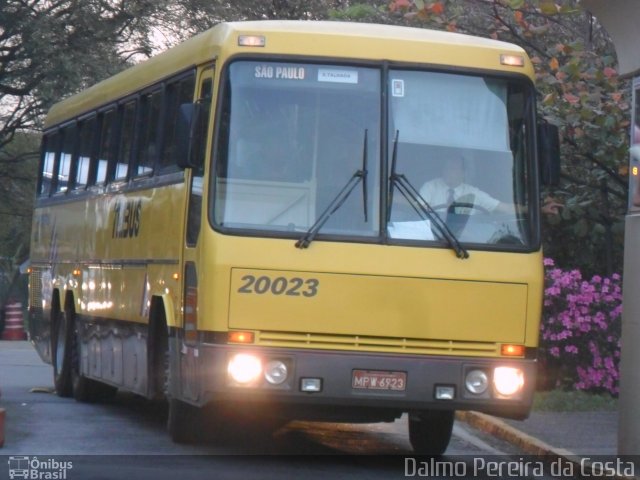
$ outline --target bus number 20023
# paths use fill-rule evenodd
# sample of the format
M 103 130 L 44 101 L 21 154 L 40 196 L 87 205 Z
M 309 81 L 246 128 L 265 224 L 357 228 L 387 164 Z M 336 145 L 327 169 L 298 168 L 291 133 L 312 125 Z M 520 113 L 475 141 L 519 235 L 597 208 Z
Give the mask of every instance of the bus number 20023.
M 241 279 L 243 283 L 238 290 L 238 293 L 251 294 L 258 294 L 260 295 L 270 293 L 274 295 L 300 296 L 309 297 L 317 296 L 320 283 L 318 279 L 313 278 L 305 279 L 299 277 L 287 278 L 282 276 L 274 278 L 267 276 L 244 275 Z

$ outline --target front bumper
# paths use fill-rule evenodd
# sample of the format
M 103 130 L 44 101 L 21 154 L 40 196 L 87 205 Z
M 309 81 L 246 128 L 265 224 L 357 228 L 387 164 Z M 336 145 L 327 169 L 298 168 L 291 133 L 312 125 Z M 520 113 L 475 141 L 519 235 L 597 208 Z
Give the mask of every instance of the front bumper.
M 286 410 L 295 411 L 297 407 L 367 408 L 400 412 L 427 410 L 473 410 L 511 418 L 526 418 L 529 414 L 535 383 L 536 361 L 531 359 L 514 359 L 392 354 L 250 347 L 232 345 L 202 344 L 198 347 L 200 390 L 196 403 L 202 405 L 214 402 L 252 403 L 267 402 L 272 405 L 279 405 Z M 228 362 L 236 353 L 247 353 L 259 357 L 264 365 L 271 360 L 280 360 L 287 365 L 287 378 L 281 385 L 271 385 L 261 376 L 256 382 L 249 385 L 239 385 L 230 378 L 227 369 Z M 517 367 L 523 371 L 524 387 L 514 398 L 500 398 L 491 387 L 481 395 L 471 394 L 465 387 L 465 374 L 471 370 L 478 369 L 488 372 L 490 380 L 493 370 L 499 366 Z M 401 391 L 355 388 L 353 380 L 353 370 L 406 373 L 405 389 Z M 321 391 L 310 393 L 301 391 L 302 379 L 321 379 Z M 435 399 L 435 391 L 438 386 L 453 387 L 453 398 L 445 400 Z

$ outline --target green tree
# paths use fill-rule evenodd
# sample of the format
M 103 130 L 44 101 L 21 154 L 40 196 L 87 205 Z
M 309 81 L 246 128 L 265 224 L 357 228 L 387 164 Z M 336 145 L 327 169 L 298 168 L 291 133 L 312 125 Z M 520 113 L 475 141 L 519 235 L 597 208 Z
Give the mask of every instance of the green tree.
M 118 72 L 124 68 L 211 26 L 223 20 L 327 18 L 329 8 L 339 8 L 348 3 L 344 0 L 322 0 L 311 2 L 300 0 L 276 0 L 261 2 L 242 0 L 233 2 L 210 0 L 0 0 L 0 308 L 4 299 L 3 295 L 15 278 L 18 265 L 27 254 L 35 184 L 39 132 L 46 110 L 55 102 Z
M 13 141 L 4 147 L 3 151 L 6 157 L 13 158 L 0 163 L 0 233 L 0 309 L 3 308 L 8 295 L 14 290 L 19 279 L 18 275 L 20 266 L 28 257 L 32 211 L 36 180 L 35 175 L 37 160 L 37 149 L 40 138 L 39 134 L 29 134 L 19 133 L 14 136 Z
M 151 51 L 149 18 L 156 14 L 163 3 L 149 0 L 140 0 L 135 2 L 108 0 L 29 0 L 5 0 L 0 3 L 0 130 L 0 148 L 6 145 L 17 131 L 37 128 L 44 112 L 53 102 L 122 69 L 133 54 L 145 54 Z
M 10 168 L 0 178 L 0 190 L 9 191 L 14 171 L 10 167 L 30 152 L 7 147 L 17 132 L 37 131 L 47 108 L 54 102 L 92 84 L 153 53 L 158 49 L 170 46 L 223 20 L 272 19 L 331 19 L 401 24 L 462 32 L 518 43 L 526 49 L 534 61 L 538 78 L 539 104 L 544 117 L 560 126 L 562 131 L 563 181 L 560 187 L 544 193 L 556 197 L 566 205 L 560 216 L 548 218 L 545 233 L 545 249 L 560 265 L 581 267 L 588 272 L 619 270 L 622 257 L 622 222 L 626 201 L 629 94 L 628 82 L 620 80 L 616 74 L 614 48 L 597 22 L 580 8 L 579 0 L 556 1 L 552 0 L 373 0 L 366 2 L 343 0 L 268 0 L 263 2 L 207 0 L 0 0 L 0 162 Z
M 1 0 L 0 5 L 0 308 L 17 276 L 18 267 L 28 254 L 32 208 L 34 196 L 39 131 L 44 112 L 56 101 L 96 82 L 120 70 L 130 62 L 132 55 L 145 55 L 151 53 L 150 32 L 150 18 L 157 13 L 163 2 L 144 0 L 133 2 L 110 0 Z
M 351 1 L 347 0 L 268 0 L 257 2 L 253 0 L 236 0 L 232 2 L 223 0 L 175 0 L 167 3 L 158 16 L 156 26 L 158 31 L 163 33 L 158 38 L 164 37 L 164 46 L 172 46 L 178 40 L 182 40 L 207 29 L 222 21 L 267 20 L 321 20 L 330 18 L 333 12 L 339 12 L 350 8 Z M 384 0 L 378 0 L 369 3 L 377 3 L 382 5 Z
M 222 21 L 261 19 L 320 19 L 328 17 L 330 10 L 348 6 L 348 0 L 273 0 L 261 2 L 246 0 L 229 1 L 212 0 L 0 0 L 0 149 L 19 131 L 38 129 L 45 112 L 53 103 L 115 73 L 130 65 Z M 0 163 L 4 159 L 0 150 Z
M 628 142 L 630 104 L 628 83 L 617 76 L 614 48 L 607 35 L 593 17 L 582 9 L 578 0 L 555 1 L 547 0 L 392 0 L 388 7 L 390 16 L 406 24 L 466 33 L 517 43 L 527 51 L 535 65 L 541 115 L 561 128 L 562 154 L 562 181 L 560 186 L 544 193 L 559 199 L 565 205 L 560 216 L 545 218 L 545 252 L 563 266 L 580 268 L 589 273 L 608 273 L 621 270 L 624 215 L 626 209 Z

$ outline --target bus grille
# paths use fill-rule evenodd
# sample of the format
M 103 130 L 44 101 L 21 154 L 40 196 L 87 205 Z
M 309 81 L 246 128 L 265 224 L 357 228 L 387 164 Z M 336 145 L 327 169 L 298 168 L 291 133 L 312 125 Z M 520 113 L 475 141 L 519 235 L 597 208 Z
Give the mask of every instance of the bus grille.
M 415 339 L 384 337 L 333 335 L 308 333 L 267 332 L 262 331 L 256 334 L 256 344 L 264 346 L 317 349 L 383 352 L 390 353 L 419 354 L 473 356 L 500 356 L 500 345 L 496 343 Z
M 41 269 L 37 268 L 33 268 L 30 274 L 29 283 L 29 306 L 32 311 L 38 311 L 42 310 L 42 273 Z

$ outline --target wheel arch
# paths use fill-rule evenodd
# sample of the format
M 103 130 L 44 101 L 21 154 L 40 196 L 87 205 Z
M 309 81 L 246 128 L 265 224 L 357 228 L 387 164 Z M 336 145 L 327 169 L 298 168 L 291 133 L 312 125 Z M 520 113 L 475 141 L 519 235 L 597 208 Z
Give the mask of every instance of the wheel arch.
M 176 315 L 175 306 L 173 299 L 169 294 L 164 293 L 160 295 L 154 295 L 151 300 L 150 317 L 151 318 L 152 311 L 154 306 L 154 302 L 160 302 L 164 311 L 167 328 L 173 328 L 181 326 L 179 320 Z M 159 304 L 155 306 L 159 309 Z

